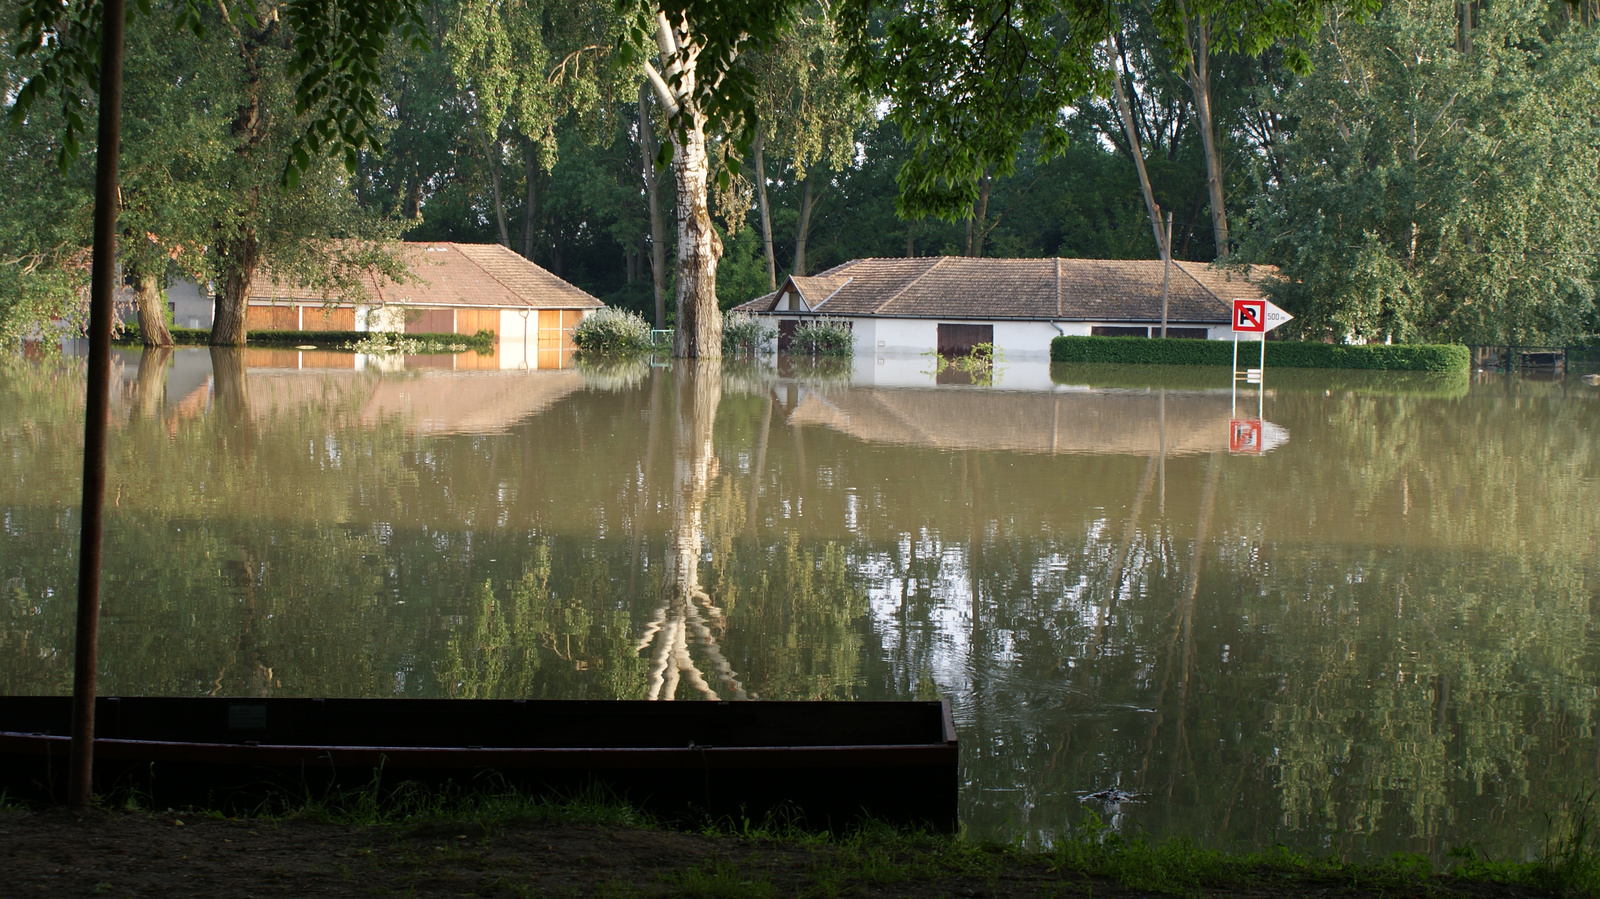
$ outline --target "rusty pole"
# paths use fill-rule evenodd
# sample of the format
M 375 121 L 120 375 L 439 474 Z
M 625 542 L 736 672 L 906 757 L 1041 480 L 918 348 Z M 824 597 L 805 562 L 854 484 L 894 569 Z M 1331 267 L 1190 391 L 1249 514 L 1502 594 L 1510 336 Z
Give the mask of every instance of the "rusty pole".
M 115 283 L 115 233 L 118 210 L 118 168 L 125 12 L 124 0 L 103 0 L 103 11 L 90 308 L 80 546 L 68 800 L 72 808 L 89 808 L 92 795 L 92 773 L 104 500 L 106 476 L 105 455 L 109 413 L 110 341 Z

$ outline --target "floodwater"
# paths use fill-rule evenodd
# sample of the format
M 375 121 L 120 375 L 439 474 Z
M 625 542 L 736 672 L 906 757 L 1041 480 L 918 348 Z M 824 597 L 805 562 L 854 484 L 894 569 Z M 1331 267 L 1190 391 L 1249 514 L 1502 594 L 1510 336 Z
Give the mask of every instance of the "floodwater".
M 118 357 L 109 466 L 101 688 L 119 695 L 633 698 L 950 698 L 962 740 L 963 822 L 974 835 L 1046 841 L 1092 812 L 1129 834 L 1184 835 L 1216 847 L 1287 845 L 1365 859 L 1403 850 L 1437 856 L 1469 842 L 1499 859 L 1540 852 L 1548 825 L 1599 779 L 1600 605 L 1600 388 L 1567 378 L 1268 371 L 1266 392 L 1229 393 L 1227 371 L 1003 365 L 998 376 L 952 377 L 920 359 L 799 368 L 675 362 L 537 371 L 359 370 L 345 358 L 182 351 Z M 69 693 L 83 369 L 68 363 L 0 362 L 0 693 Z

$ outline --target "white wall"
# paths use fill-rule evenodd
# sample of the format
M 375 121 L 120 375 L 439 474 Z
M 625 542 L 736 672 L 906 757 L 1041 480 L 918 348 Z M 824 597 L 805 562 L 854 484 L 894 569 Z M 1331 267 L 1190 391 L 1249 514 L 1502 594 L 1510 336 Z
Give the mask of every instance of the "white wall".
M 405 309 L 398 306 L 357 306 L 355 310 L 355 330 L 362 331 L 405 332 Z

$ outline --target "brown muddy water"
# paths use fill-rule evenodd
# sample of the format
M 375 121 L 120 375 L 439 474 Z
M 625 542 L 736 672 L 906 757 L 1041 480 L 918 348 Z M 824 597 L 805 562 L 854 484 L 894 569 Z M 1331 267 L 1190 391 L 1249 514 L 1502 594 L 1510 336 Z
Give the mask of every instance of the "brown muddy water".
M 1548 819 L 1599 784 L 1600 596 L 1600 389 L 1568 379 L 1268 371 L 1266 392 L 1230 397 L 1226 370 L 1003 365 L 1000 376 L 959 385 L 921 359 L 802 368 L 665 362 L 542 371 L 414 370 L 330 355 L 179 352 L 118 357 L 109 475 L 102 687 L 105 694 L 709 699 L 950 697 L 963 744 L 963 822 L 974 835 L 1044 841 L 1092 811 L 1128 833 L 1189 836 L 1210 847 L 1289 845 L 1365 859 L 1408 850 L 1435 856 L 1469 842 L 1499 859 L 1540 852 Z M 0 693 L 69 693 L 83 375 L 72 361 L 0 363 Z

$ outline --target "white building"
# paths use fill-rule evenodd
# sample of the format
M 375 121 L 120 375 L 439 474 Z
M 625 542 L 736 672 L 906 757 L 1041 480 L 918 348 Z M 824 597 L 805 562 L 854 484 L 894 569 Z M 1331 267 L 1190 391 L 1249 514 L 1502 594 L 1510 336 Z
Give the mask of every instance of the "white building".
M 847 322 L 854 333 L 856 357 L 928 353 L 966 353 L 974 344 L 990 342 L 1009 359 L 1047 358 L 1052 338 L 1066 335 L 1161 336 L 1164 263 L 1158 260 L 1002 259 L 954 257 L 857 259 L 814 276 L 791 276 L 776 290 L 736 308 L 777 319 L 781 350 L 800 322 L 824 317 Z M 1219 339 L 1231 337 L 1231 299 L 1261 299 L 1260 279 L 1272 271 L 1261 266 L 1247 272 L 1218 269 L 1201 263 L 1172 262 L 1166 287 L 1168 337 Z

